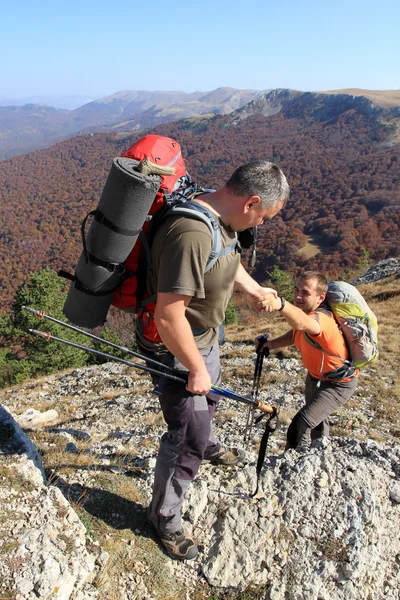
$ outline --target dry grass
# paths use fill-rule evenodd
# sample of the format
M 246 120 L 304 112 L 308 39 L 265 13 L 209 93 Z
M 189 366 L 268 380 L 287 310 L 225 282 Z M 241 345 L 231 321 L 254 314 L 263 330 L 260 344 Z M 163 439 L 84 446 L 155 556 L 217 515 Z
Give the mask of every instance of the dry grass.
M 143 423 L 153 427 L 161 427 L 166 424 L 162 413 L 160 409 L 160 412 L 152 413 L 148 413 L 144 415 L 142 419 L 141 419 Z
M 400 278 L 389 278 L 371 285 L 364 285 L 359 288 L 361 292 L 378 318 L 379 330 L 378 336 L 379 340 L 380 356 L 377 362 L 367 370 L 370 376 L 368 389 L 372 399 L 372 407 L 375 411 L 377 419 L 388 423 L 392 430 L 400 431 L 400 355 L 398 349 L 398 339 L 400 308 Z M 362 382 L 362 373 L 360 379 Z
M 288 327 L 282 317 L 276 313 L 268 315 L 260 315 L 254 311 L 249 303 L 243 305 L 246 312 L 246 325 L 234 326 L 236 325 L 228 325 L 225 332 L 227 340 L 230 342 L 243 344 L 244 343 L 251 345 L 251 351 L 254 352 L 254 343 L 255 339 L 259 334 L 268 332 L 272 338 L 281 335 L 287 331 Z
M 226 422 L 231 422 L 236 421 L 237 417 L 238 419 L 239 414 L 238 412 L 232 409 L 225 409 L 227 410 L 222 410 L 216 411 L 215 416 L 215 420 L 223 423 Z

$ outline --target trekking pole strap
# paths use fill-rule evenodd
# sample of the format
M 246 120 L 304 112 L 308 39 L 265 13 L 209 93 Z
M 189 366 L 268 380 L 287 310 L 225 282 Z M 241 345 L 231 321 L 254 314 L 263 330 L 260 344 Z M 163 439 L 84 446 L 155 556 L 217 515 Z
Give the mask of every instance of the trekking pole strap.
M 268 419 L 266 423 L 265 430 L 261 440 L 257 463 L 256 470 L 257 479 L 256 488 L 254 492 L 250 497 L 255 497 L 258 492 L 259 484 L 259 479 L 262 468 L 264 463 L 266 451 L 270 435 L 276 431 L 280 426 L 280 421 L 278 416 L 279 412 L 279 407 L 275 406 L 273 412 Z M 258 423 L 264 415 L 262 415 L 256 419 L 256 423 Z

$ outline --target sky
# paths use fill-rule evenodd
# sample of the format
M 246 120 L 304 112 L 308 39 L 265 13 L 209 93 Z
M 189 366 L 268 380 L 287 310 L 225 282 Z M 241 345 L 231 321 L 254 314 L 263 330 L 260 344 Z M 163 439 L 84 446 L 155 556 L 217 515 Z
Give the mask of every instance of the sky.
M 400 89 L 400 0 L 336 0 L 330 3 L 323 0 L 254 0 L 150 1 L 116 3 L 109 0 L 35 0 L 1 0 L 0 47 L 0 99 L 73 94 L 95 99 L 124 90 L 157 90 L 208 91 L 224 86 L 245 89 L 289 88 L 306 91 L 318 91 L 349 88 L 376 89 Z

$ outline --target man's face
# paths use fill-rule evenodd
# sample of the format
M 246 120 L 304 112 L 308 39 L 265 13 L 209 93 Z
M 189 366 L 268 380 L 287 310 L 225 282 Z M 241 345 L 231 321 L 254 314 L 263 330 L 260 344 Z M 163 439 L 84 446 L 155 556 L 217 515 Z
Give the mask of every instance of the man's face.
M 296 282 L 294 290 L 294 305 L 307 314 L 312 312 L 318 308 L 325 298 L 325 293 L 321 294 L 317 292 L 317 282 L 313 279 L 305 279 L 299 278 Z
M 239 231 L 242 231 L 249 228 L 262 225 L 265 220 L 269 220 L 273 218 L 282 208 L 284 204 L 284 200 L 271 207 L 263 207 L 261 203 L 255 204 L 250 204 L 246 212 L 241 217 L 240 229 L 236 229 Z

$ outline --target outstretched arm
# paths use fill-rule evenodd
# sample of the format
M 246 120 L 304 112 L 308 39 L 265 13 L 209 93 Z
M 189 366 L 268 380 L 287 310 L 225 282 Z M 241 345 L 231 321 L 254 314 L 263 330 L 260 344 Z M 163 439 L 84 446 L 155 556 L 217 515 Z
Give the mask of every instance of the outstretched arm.
M 281 312 L 281 314 L 292 329 L 306 332 L 313 335 L 317 335 L 320 333 L 321 329 L 319 322 L 312 316 L 307 314 L 297 307 L 286 301 L 285 306 Z M 262 299 L 257 303 L 262 305 L 267 312 L 273 312 L 281 309 L 281 298 L 278 297 L 271 300 L 267 299 Z
M 268 348 L 269 350 L 289 346 L 294 343 L 294 330 L 290 330 L 283 335 L 273 339 L 269 339 L 264 344 L 262 339 L 258 338 L 255 339 L 256 351 L 257 353 Z
M 253 305 L 261 312 L 268 310 L 264 307 L 270 304 L 273 299 L 277 297 L 277 293 L 275 289 L 263 287 L 259 284 L 247 273 L 242 264 L 240 264 L 235 278 L 234 286 L 234 290 L 244 292 L 250 295 L 258 303 Z M 267 303 L 264 306 L 263 302 Z

